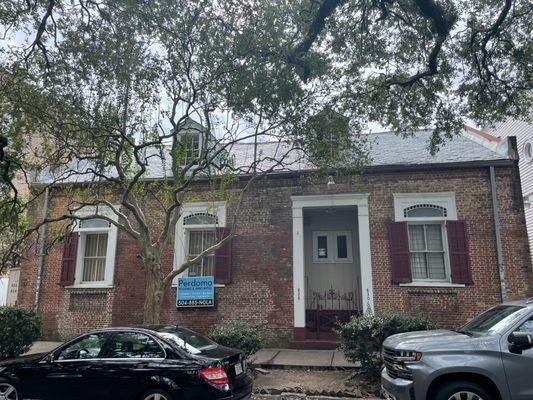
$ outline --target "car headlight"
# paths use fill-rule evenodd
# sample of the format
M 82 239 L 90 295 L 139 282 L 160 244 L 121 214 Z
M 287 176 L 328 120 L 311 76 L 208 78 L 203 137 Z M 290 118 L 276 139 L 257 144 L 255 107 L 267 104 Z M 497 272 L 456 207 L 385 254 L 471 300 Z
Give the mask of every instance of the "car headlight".
M 422 352 L 403 350 L 401 350 L 397 352 L 396 360 L 401 361 L 405 361 L 409 362 L 420 361 L 422 358 Z

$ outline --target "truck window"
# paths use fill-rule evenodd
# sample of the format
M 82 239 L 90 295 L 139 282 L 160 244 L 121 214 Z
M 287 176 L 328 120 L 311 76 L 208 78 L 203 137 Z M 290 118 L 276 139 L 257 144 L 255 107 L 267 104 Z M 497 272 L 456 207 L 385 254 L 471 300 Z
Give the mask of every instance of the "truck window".
M 518 329 L 519 332 L 533 332 L 533 317 L 532 317 L 529 319 L 521 325 Z
M 489 335 L 494 333 L 498 333 L 506 329 L 518 319 L 522 318 L 526 312 L 530 312 L 522 306 L 506 305 L 500 305 L 489 310 L 475 318 L 462 327 L 460 331 L 468 332 L 472 334 L 483 336 Z

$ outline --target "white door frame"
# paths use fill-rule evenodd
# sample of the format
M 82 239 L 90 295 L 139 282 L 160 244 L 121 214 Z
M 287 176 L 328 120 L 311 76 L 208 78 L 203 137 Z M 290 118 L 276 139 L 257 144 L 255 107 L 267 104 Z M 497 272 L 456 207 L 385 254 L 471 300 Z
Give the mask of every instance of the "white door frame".
M 368 204 L 369 194 L 365 193 L 339 194 L 296 196 L 291 196 L 292 204 L 293 238 L 293 290 L 294 312 L 294 328 L 305 328 L 305 278 L 304 245 L 304 229 L 303 212 L 304 208 L 313 208 L 347 206 L 356 206 L 359 237 L 360 259 L 363 312 L 373 312 L 373 293 L 371 259 L 370 236 Z

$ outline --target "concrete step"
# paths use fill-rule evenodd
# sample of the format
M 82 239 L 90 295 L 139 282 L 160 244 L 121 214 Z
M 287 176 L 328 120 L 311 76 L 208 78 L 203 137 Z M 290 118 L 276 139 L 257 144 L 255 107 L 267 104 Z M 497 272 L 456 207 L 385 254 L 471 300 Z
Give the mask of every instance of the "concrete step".
M 306 350 L 284 349 L 262 349 L 250 358 L 251 364 L 257 367 L 264 368 L 295 368 L 326 369 L 334 369 L 341 368 L 345 369 L 356 368 L 360 368 L 360 363 L 352 363 L 346 360 L 341 352 L 337 350 Z
M 314 339 L 308 339 L 300 341 L 293 341 L 290 346 L 295 349 L 308 350 L 334 350 L 338 348 L 340 344 L 338 341 L 333 341 Z

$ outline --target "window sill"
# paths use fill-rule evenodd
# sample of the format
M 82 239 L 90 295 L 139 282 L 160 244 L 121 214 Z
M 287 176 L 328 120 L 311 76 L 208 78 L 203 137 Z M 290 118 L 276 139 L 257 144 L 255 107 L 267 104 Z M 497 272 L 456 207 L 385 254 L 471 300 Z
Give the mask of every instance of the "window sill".
M 418 281 L 420 282 L 414 282 L 402 284 L 399 285 L 402 287 L 429 287 L 456 288 L 463 288 L 467 286 L 464 284 L 458 284 L 447 282 L 434 282 L 428 281 L 426 282 L 422 281 Z
M 110 289 L 114 288 L 114 286 L 109 284 L 103 283 L 101 284 L 76 284 L 68 286 L 64 286 L 65 289 Z

